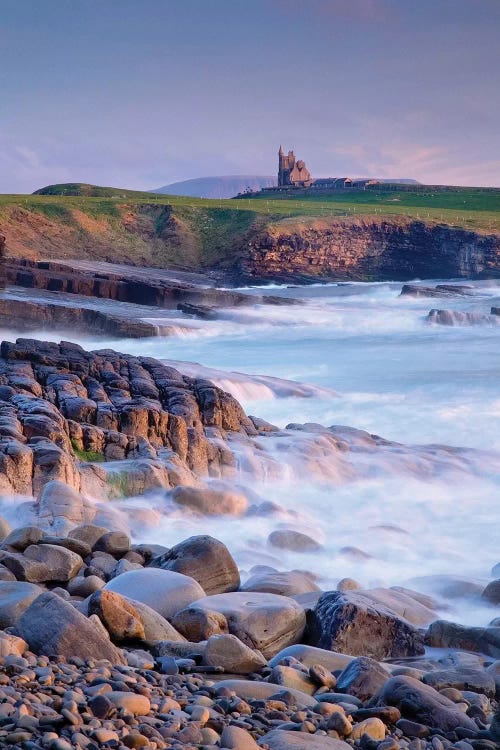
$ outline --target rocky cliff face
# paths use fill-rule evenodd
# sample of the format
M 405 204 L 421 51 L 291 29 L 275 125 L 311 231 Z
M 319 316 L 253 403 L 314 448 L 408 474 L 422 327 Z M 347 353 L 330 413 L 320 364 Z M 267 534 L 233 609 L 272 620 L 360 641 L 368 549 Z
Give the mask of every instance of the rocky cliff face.
M 396 219 L 392 221 L 368 219 L 316 221 L 301 224 L 285 221 L 270 226 L 267 231 L 252 241 L 240 265 L 241 275 L 249 279 L 297 280 L 328 279 L 380 280 L 388 279 L 405 280 L 417 277 L 471 277 L 500 275 L 500 237 L 496 235 L 485 235 L 464 229 L 418 221 Z

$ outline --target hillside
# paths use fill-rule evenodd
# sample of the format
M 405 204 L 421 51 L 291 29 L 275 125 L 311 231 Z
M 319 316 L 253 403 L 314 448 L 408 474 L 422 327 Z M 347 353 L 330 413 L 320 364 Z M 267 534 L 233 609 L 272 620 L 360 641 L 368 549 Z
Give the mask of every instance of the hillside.
M 213 200 L 145 193 L 76 184 L 49 186 L 33 195 L 0 195 L 0 234 L 5 235 L 8 255 L 33 259 L 92 259 L 157 267 L 212 271 L 229 280 L 288 278 L 389 278 L 398 270 L 398 247 L 410 254 L 403 264 L 405 278 L 413 278 L 418 272 L 438 276 L 440 271 L 463 276 L 478 274 L 496 274 L 500 264 L 496 249 L 500 236 L 500 192 L 466 189 L 437 193 L 419 190 L 365 191 L 268 199 L 264 196 L 234 200 Z M 446 247 L 449 256 L 444 264 L 441 248 Z M 440 228 L 441 234 L 433 234 L 431 243 L 429 231 Z
M 236 175 L 205 177 L 186 180 L 169 184 L 155 190 L 156 193 L 204 198 L 222 199 L 231 198 L 246 191 L 258 191 L 262 188 L 275 186 L 277 182 L 276 176 Z

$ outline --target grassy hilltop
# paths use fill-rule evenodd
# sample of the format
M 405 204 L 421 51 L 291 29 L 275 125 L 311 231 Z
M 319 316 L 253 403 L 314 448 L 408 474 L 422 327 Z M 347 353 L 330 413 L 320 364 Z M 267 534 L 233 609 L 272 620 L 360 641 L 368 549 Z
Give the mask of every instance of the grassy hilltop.
M 0 195 L 0 233 L 6 235 L 8 254 L 35 258 L 46 257 L 60 258 L 81 257 L 159 266 L 173 265 L 182 268 L 228 266 L 246 248 L 253 237 L 270 227 L 296 225 L 306 226 L 319 220 L 324 225 L 340 219 L 346 223 L 367 220 L 398 222 L 414 219 L 463 228 L 482 233 L 500 233 L 500 192 L 477 188 L 458 188 L 445 192 L 419 189 L 318 193 L 312 191 L 270 196 L 265 193 L 247 198 L 218 200 L 166 195 L 74 183 L 48 186 L 31 195 Z

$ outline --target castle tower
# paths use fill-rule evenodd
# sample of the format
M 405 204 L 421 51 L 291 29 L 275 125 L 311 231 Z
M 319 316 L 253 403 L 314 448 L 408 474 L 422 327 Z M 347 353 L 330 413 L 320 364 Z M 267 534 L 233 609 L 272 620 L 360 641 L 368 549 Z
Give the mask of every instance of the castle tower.
M 295 154 L 291 149 L 286 156 L 281 144 L 278 153 L 279 160 L 278 173 L 278 187 L 309 187 L 313 181 L 305 163 L 301 160 L 296 161 Z

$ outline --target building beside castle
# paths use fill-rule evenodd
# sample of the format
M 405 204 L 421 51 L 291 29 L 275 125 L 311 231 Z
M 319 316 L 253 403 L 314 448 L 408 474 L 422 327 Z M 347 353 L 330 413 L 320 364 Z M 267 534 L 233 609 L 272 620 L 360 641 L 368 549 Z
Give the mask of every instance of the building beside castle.
M 278 187 L 299 187 L 303 188 L 312 186 L 313 180 L 306 166 L 304 161 L 296 159 L 293 151 L 289 151 L 286 155 L 281 145 L 279 150 Z

